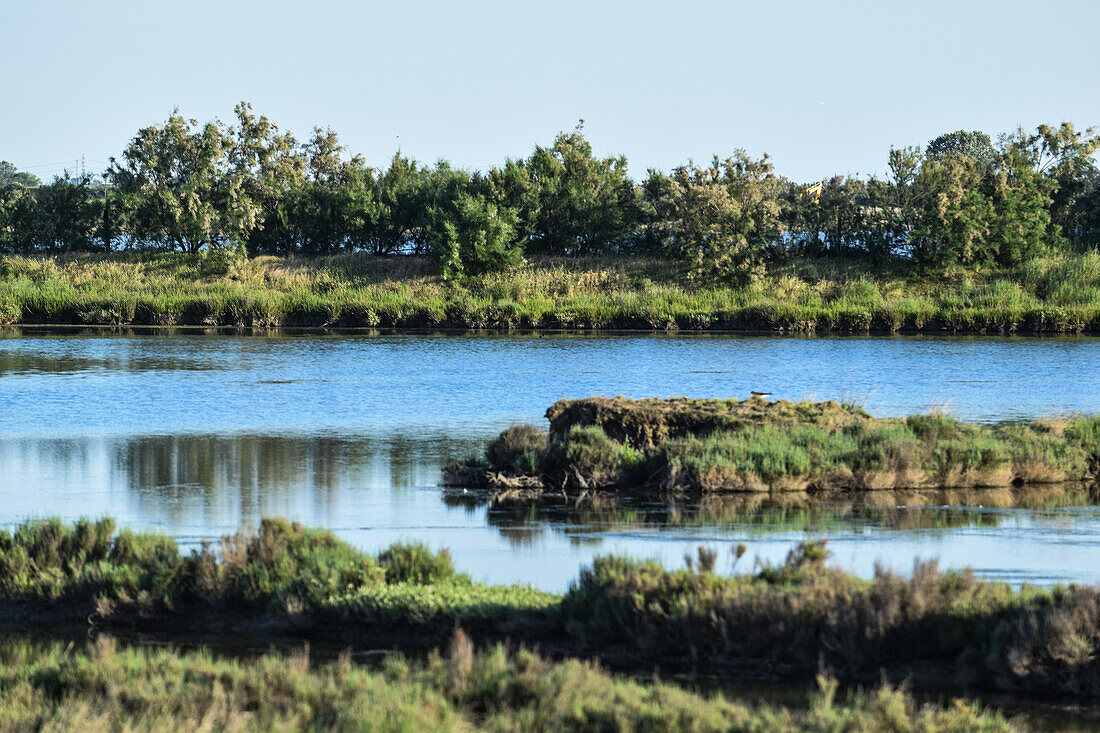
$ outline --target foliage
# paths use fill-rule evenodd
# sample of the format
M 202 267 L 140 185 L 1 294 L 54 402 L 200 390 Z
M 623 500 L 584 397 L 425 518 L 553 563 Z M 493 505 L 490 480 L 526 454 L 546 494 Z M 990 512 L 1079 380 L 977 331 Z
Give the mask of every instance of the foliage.
M 504 204 L 523 212 L 532 251 L 558 255 L 584 255 L 601 254 L 628 249 L 636 218 L 634 185 L 628 176 L 626 157 L 595 158 L 590 144 L 583 135 L 583 119 L 572 132 L 559 134 L 550 148 L 539 146 L 522 165 L 514 163 L 496 176 Z
M 246 629 L 256 638 L 293 629 L 318 637 L 346 640 L 362 633 L 413 646 L 444 638 L 460 625 L 487 638 L 526 643 L 552 637 L 563 654 L 620 656 L 634 672 L 643 672 L 665 662 L 713 663 L 736 658 L 742 666 L 810 677 L 825 667 L 848 679 L 877 675 L 884 665 L 939 663 L 953 675 L 983 681 L 984 686 L 1092 697 L 1100 695 L 1100 677 L 1093 662 L 1100 633 L 1100 590 L 1090 587 L 1015 590 L 1006 584 L 979 582 L 970 571 L 939 572 L 934 563 L 917 562 L 909 578 L 879 568 L 870 582 L 828 568 L 826 546 L 810 542 L 793 548 L 783 566 L 762 565 L 750 575 L 719 575 L 719 554 L 703 548 L 689 570 L 669 571 L 654 563 L 605 556 L 586 569 L 564 597 L 521 586 L 485 586 L 454 574 L 446 555 L 433 555 L 419 545 L 395 545 L 374 560 L 333 539 L 331 534 L 279 520 L 264 520 L 258 532 L 225 538 L 217 555 L 205 549 L 182 558 L 171 539 L 125 531 L 116 535 L 110 519 L 68 525 L 48 520 L 24 523 L 12 534 L 0 534 L 0 603 L 19 616 L 86 625 L 90 611 L 99 628 L 140 619 L 165 627 L 188 617 L 201 621 L 203 630 Z M 456 638 L 449 674 L 461 683 L 476 662 L 467 641 Z M 0 690 L 18 661 L 5 657 Z M 492 686 L 494 699 L 508 699 L 499 686 Z M 1091 424 L 1080 428 L 1094 437 L 1100 429 Z M 920 429 L 943 429 L 932 419 Z
M 701 167 L 691 163 L 667 172 L 652 170 L 638 185 L 629 177 L 626 157 L 596 155 L 580 124 L 524 158 L 511 159 L 485 173 L 457 170 L 444 160 L 427 166 L 396 152 L 385 166 L 374 168 L 346 151 L 334 130 L 317 127 L 302 141 L 241 102 L 232 125 L 188 120 L 175 110 L 164 123 L 141 128 L 107 172 L 105 184 L 61 178 L 46 186 L 7 163 L 0 164 L 0 250 L 20 254 L 126 249 L 181 250 L 190 254 L 244 245 L 250 254 L 331 255 L 352 251 L 378 256 L 434 256 L 444 279 L 454 281 L 510 269 L 526 254 L 576 258 L 615 254 L 666 258 L 677 279 L 688 278 L 694 288 L 725 286 L 753 292 L 766 273 L 805 255 L 834 260 L 861 257 L 867 277 L 875 267 L 912 275 L 943 273 L 960 267 L 974 273 L 1015 266 L 1071 248 L 1083 253 L 1100 244 L 1100 174 L 1095 161 L 1100 135 L 1066 123 L 1003 135 L 995 146 L 984 133 L 959 131 L 939 136 L 925 148 L 891 148 L 888 177 L 833 176 L 806 186 L 777 176 L 767 155 L 756 159 L 743 151 Z
M 525 475 L 538 474 L 547 448 L 547 435 L 536 426 L 528 424 L 518 424 L 510 427 L 488 443 L 485 452 L 485 458 L 488 464 L 496 470 L 512 475 Z
M 32 188 L 38 186 L 40 182 L 38 178 L 34 174 L 23 171 L 19 171 L 15 165 L 7 161 L 0 161 L 0 189 L 8 188 L 10 186 L 17 186 L 25 188 Z
M 962 423 L 942 414 L 914 415 L 903 420 L 873 418 L 859 409 L 847 409 L 834 402 L 768 402 L 758 397 L 747 400 L 638 400 L 595 398 L 559 401 L 546 412 L 551 424 L 549 443 L 537 441 L 530 427 L 521 430 L 532 435 L 519 462 L 516 449 L 504 451 L 499 446 L 517 443 L 517 427 L 497 439 L 486 454 L 489 472 L 538 477 L 546 487 L 587 489 L 612 486 L 641 490 L 746 491 L 994 487 L 1095 478 L 1100 450 L 1098 418 L 1079 417 L 1060 423 L 1045 421 L 988 426 Z
M 754 160 L 741 150 L 723 161 L 715 157 L 709 167 L 681 166 L 664 182 L 647 184 L 647 190 L 661 191 L 653 205 L 656 221 L 654 229 L 668 251 L 688 262 L 695 277 L 702 282 L 717 279 L 744 286 L 760 279 L 764 271 L 762 256 L 764 246 L 775 240 L 781 230 L 777 193 L 778 182 L 767 159 Z
M 959 130 L 954 132 L 942 134 L 929 142 L 925 150 L 925 157 L 929 159 L 940 159 L 955 156 L 962 156 L 970 159 L 984 166 L 992 165 L 996 158 L 997 153 L 988 134 L 980 131 L 971 131 Z
M 523 252 L 522 242 L 516 240 L 518 216 L 514 210 L 494 204 L 484 196 L 462 192 L 457 194 L 446 208 L 437 205 L 427 210 L 428 230 L 443 277 L 448 280 L 458 279 L 467 274 L 477 275 L 509 268 L 522 260 Z

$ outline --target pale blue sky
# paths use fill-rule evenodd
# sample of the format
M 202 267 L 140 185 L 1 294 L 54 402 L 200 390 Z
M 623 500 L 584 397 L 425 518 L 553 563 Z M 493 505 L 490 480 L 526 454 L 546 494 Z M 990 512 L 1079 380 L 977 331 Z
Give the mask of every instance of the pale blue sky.
M 243 99 L 302 139 L 316 123 L 336 129 L 347 146 L 374 164 L 385 162 L 399 141 L 403 152 L 428 162 L 444 156 L 461 167 L 484 168 L 523 155 L 584 117 L 587 135 L 599 153 L 627 154 L 633 176 L 744 147 L 754 154 L 771 153 L 780 173 L 805 182 L 836 173 L 882 172 L 890 145 L 922 144 L 940 132 L 964 128 L 991 132 L 1069 119 L 1081 127 L 1100 123 L 1100 4 L 1094 0 L 910 2 L 545 2 L 354 2 L 350 0 L 210 2 L 0 0 L 0 156 L 47 178 L 84 154 L 95 171 L 142 126 L 161 121 L 177 106 L 189 117 L 231 119 L 234 103 Z

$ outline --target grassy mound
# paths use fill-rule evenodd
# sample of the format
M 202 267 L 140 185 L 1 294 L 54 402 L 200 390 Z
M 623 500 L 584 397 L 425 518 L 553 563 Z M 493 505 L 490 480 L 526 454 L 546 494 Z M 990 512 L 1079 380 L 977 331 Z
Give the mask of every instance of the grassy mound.
M 559 401 L 548 409 L 549 434 L 527 425 L 512 426 L 491 443 L 484 458 L 447 468 L 446 482 L 584 490 L 607 488 L 644 488 L 666 491 L 783 491 L 1003 487 L 1095 479 L 1100 465 L 1100 416 L 989 426 L 963 423 L 943 414 L 914 415 L 907 418 L 874 418 L 862 410 L 831 402 L 771 402 L 757 395 L 747 400 L 723 400 L 595 398 Z
M 845 677 L 871 679 L 883 672 L 933 665 L 944 678 L 985 686 L 1092 697 L 1100 696 L 1100 589 L 1089 587 L 1014 590 L 1006 584 L 978 582 L 970 571 L 940 572 L 934 563 L 917 562 L 909 578 L 879 568 L 870 582 L 824 566 L 828 554 L 823 543 L 805 543 L 793 549 L 783 566 L 767 566 L 750 575 L 725 576 L 717 573 L 718 552 L 702 548 L 683 571 L 668 571 L 657 564 L 605 556 L 584 571 L 561 603 L 562 620 L 583 648 L 618 649 L 623 655 L 658 660 L 676 653 L 731 666 L 808 671 L 822 664 Z M 745 549 L 734 549 L 735 563 Z
M 480 585 L 455 571 L 447 552 L 433 553 L 422 545 L 394 545 L 376 557 L 357 551 L 327 531 L 307 529 L 282 519 L 263 520 L 255 533 L 226 536 L 216 549 L 208 546 L 185 556 L 168 537 L 124 531 L 115 535 L 112 519 L 80 521 L 69 527 L 56 519 L 23 523 L 14 533 L 0 532 L 0 606 L 10 617 L 33 616 L 52 610 L 61 617 L 88 617 L 100 624 L 154 622 L 158 626 L 199 626 L 210 631 L 259 622 L 297 631 L 321 627 L 329 620 L 348 621 L 345 631 L 367 631 L 396 622 L 426 634 L 449 632 L 458 621 L 506 622 L 512 616 L 539 612 L 557 598 L 530 588 Z

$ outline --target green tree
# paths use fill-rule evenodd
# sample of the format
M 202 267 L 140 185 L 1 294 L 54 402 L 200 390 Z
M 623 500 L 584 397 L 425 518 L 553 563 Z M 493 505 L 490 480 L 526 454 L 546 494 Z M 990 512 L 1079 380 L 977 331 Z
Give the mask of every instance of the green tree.
M 10 186 L 0 187 L 0 251 L 7 252 L 14 252 L 19 250 L 23 243 L 23 231 L 24 213 L 28 206 L 33 206 L 33 195 L 21 186 Z
M 257 222 L 260 209 L 245 191 L 245 178 L 230 166 L 228 155 L 232 140 L 218 121 L 199 126 L 198 121 L 184 119 L 176 110 L 162 127 L 155 125 L 140 130 L 124 151 L 121 160 L 112 159 L 108 175 L 131 214 L 131 232 L 138 240 L 195 253 L 205 246 L 215 246 L 244 241 Z
M 782 230 L 778 193 L 780 184 L 767 157 L 755 161 L 740 149 L 733 157 L 722 160 L 715 157 L 709 167 L 701 167 L 690 164 L 676 168 L 666 181 L 653 181 L 644 188 L 661 193 L 655 204 L 655 228 L 664 241 L 666 249 L 689 263 L 693 277 L 698 280 L 719 279 L 745 286 L 764 275 L 763 250 L 774 243 Z
M 583 120 L 572 132 L 559 134 L 551 148 L 538 147 L 525 164 L 531 186 L 521 191 L 522 201 L 508 203 L 526 213 L 531 245 L 543 253 L 586 255 L 610 252 L 628 248 L 638 220 L 637 202 L 633 183 L 627 175 L 626 157 L 595 158 L 590 143 L 583 137 Z
M 422 253 L 425 248 L 424 226 L 427 212 L 431 170 L 396 152 L 387 169 L 379 176 L 377 202 L 374 208 L 373 228 L 374 232 L 368 251 L 378 254 L 396 254 L 411 246 L 416 253 Z
M 970 158 L 984 165 L 992 165 L 997 157 L 997 152 L 988 134 L 980 131 L 971 131 L 959 130 L 954 132 L 942 134 L 928 143 L 925 152 L 926 159 L 941 159 L 949 156 L 960 155 Z
M 992 195 L 997 216 L 990 239 L 997 252 L 998 262 L 1006 265 L 1017 264 L 1065 243 L 1060 224 L 1056 220 L 1055 197 L 1060 189 L 1057 177 L 1044 174 L 1041 155 L 1030 142 L 1009 139 L 1003 147 L 993 179 Z
M 1063 122 L 1060 126 L 1040 125 L 1034 133 L 1028 134 L 1019 129 L 1005 139 L 1006 144 L 1017 149 L 1033 168 L 1053 181 L 1055 185 L 1051 193 L 1050 212 L 1052 225 L 1058 228 L 1058 233 L 1088 246 L 1089 197 L 1098 173 L 1095 155 L 1100 146 L 1100 135 L 1095 127 L 1079 132 L 1071 123 Z
M 34 175 L 28 172 L 19 171 L 15 165 L 7 161 L 0 161 L 0 190 L 9 186 L 20 186 L 26 188 L 32 188 L 40 185 L 39 179 Z
M 96 248 L 94 236 L 101 208 L 92 196 L 89 176 L 72 179 L 67 175 L 55 178 L 50 184 L 37 187 L 33 192 L 36 201 L 37 221 L 34 229 L 38 249 L 50 251 L 62 251 L 87 250 Z
M 926 158 L 915 183 L 922 202 L 919 224 L 912 231 L 911 244 L 914 259 L 927 265 L 942 267 L 955 263 L 970 265 L 991 263 L 997 255 L 997 248 L 991 237 L 996 218 L 986 166 L 975 158 L 961 155 L 951 155 L 940 158 Z
M 249 103 L 240 102 L 235 109 L 238 124 L 226 131 L 230 142 L 228 162 L 233 175 L 240 180 L 243 193 L 257 208 L 256 224 L 246 235 L 250 250 L 276 253 L 293 254 L 299 246 L 301 234 L 296 216 L 306 184 L 306 157 L 291 132 L 284 133 L 265 116 L 255 116 Z
M 523 260 L 523 243 L 515 237 L 520 223 L 516 210 L 496 204 L 487 195 L 460 191 L 449 202 L 436 204 L 429 208 L 427 216 L 429 237 L 444 279 L 459 279 L 463 276 L 503 270 Z
M 305 158 L 306 183 L 299 197 L 295 211 L 302 252 L 309 254 L 327 253 L 351 245 L 356 212 L 349 210 L 349 186 L 357 186 L 364 166 L 362 158 L 357 155 L 345 160 L 343 146 L 334 130 L 315 127 L 311 139 L 302 147 Z

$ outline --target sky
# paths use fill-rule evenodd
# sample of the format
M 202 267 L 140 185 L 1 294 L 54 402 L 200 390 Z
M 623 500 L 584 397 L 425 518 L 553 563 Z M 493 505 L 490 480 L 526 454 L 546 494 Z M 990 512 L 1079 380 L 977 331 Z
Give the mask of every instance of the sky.
M 176 106 L 187 118 L 229 120 L 241 99 L 302 139 L 317 125 L 336 129 L 347 149 L 380 166 L 397 150 L 427 163 L 444 157 L 461 168 L 484 169 L 529 152 L 584 119 L 584 133 L 600 155 L 627 155 L 633 177 L 744 148 L 752 155 L 770 154 L 778 172 L 798 181 L 884 172 L 890 146 L 923 145 L 940 133 L 964 128 L 996 133 L 1066 120 L 1080 127 L 1100 125 L 1100 4 L 1094 0 L 866 2 L 850 0 L 724 2 L 564 1 L 405 2 L 204 0 L 167 2 L 99 0 L 0 0 L 0 157 L 47 179 L 84 157 L 89 171 L 99 172 L 141 127 L 164 121 Z

